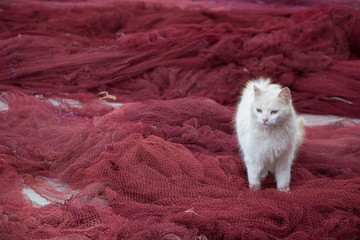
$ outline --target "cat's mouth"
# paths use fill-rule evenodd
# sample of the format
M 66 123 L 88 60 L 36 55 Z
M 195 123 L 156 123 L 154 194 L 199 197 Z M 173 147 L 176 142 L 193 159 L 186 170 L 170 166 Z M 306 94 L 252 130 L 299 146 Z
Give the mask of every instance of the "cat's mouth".
M 260 125 L 265 128 L 267 128 L 271 127 L 271 124 L 267 123 L 261 123 Z

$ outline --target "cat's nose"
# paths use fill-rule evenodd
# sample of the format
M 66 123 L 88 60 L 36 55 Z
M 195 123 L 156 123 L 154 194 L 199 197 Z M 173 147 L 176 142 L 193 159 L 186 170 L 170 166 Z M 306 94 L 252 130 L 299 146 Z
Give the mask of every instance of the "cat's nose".
M 263 119 L 263 121 L 265 124 L 268 120 L 269 119 Z

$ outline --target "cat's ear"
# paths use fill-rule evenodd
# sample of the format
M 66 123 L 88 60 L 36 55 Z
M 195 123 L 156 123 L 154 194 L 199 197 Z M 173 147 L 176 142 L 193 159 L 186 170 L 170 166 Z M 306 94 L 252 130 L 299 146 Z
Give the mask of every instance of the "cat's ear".
M 288 101 L 291 101 L 291 93 L 289 88 L 287 87 L 283 88 L 282 88 L 278 96 L 279 97 Z
M 254 86 L 254 92 L 255 96 L 257 96 L 261 95 L 261 91 L 258 87 L 254 85 L 253 88 Z

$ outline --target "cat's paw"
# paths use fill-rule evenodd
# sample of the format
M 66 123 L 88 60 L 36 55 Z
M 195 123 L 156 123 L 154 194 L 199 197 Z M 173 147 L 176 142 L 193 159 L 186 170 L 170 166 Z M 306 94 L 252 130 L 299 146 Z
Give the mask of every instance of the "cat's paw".
M 290 191 L 290 190 L 289 186 L 285 187 L 278 188 L 278 191 L 285 192 L 289 193 Z
M 250 185 L 250 190 L 255 191 L 257 191 L 261 190 L 261 185 L 256 184 L 254 185 Z

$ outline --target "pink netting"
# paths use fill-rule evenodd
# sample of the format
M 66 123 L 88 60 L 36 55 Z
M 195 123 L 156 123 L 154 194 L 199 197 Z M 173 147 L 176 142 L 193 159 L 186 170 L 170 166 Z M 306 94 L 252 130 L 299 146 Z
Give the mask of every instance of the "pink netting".
M 309 1 L 283 1 L 279 4 L 264 0 L 261 5 L 248 1 L 179 1 L 176 8 L 168 1 L 148 3 L 113 1 L 31 1 L 19 0 L 0 3 L 0 130 L 0 239 L 159 239 L 163 240 L 196 239 L 360 239 L 360 125 L 348 120 L 327 126 L 306 127 L 307 136 L 292 170 L 291 193 L 283 193 L 276 190 L 273 175 L 264 180 L 263 189 L 257 193 L 249 191 L 245 167 L 239 154 L 232 121 L 239 90 L 250 77 L 266 75 L 291 88 L 297 111 L 360 117 L 360 16 L 354 1 L 344 1 L 342 6 L 314 5 Z M 35 203 L 22 193 L 24 188 L 31 188 L 52 203 L 44 206 Z M 95 94 L 105 90 L 117 98 L 115 102 L 127 103 L 117 108 L 104 104 Z
M 10 86 L 20 86 L 30 94 L 62 94 L 71 92 L 88 91 L 95 93 L 106 90 L 123 102 L 151 99 L 173 99 L 192 95 L 209 97 L 223 104 L 234 104 L 237 100 L 238 91 L 249 78 L 262 75 L 272 76 L 274 80 L 292 88 L 297 110 L 305 112 L 335 114 L 359 117 L 360 64 L 359 60 L 360 22 L 359 11 L 352 8 L 320 6 L 305 10 L 240 10 L 214 11 L 199 7 L 189 7 L 184 9 L 164 6 L 159 4 L 102 2 L 87 3 L 81 2 L 72 3 L 40 2 L 25 1 L 14 4 L 3 4 L 0 20 L 1 31 L 0 54 L 0 83 L 5 90 Z

